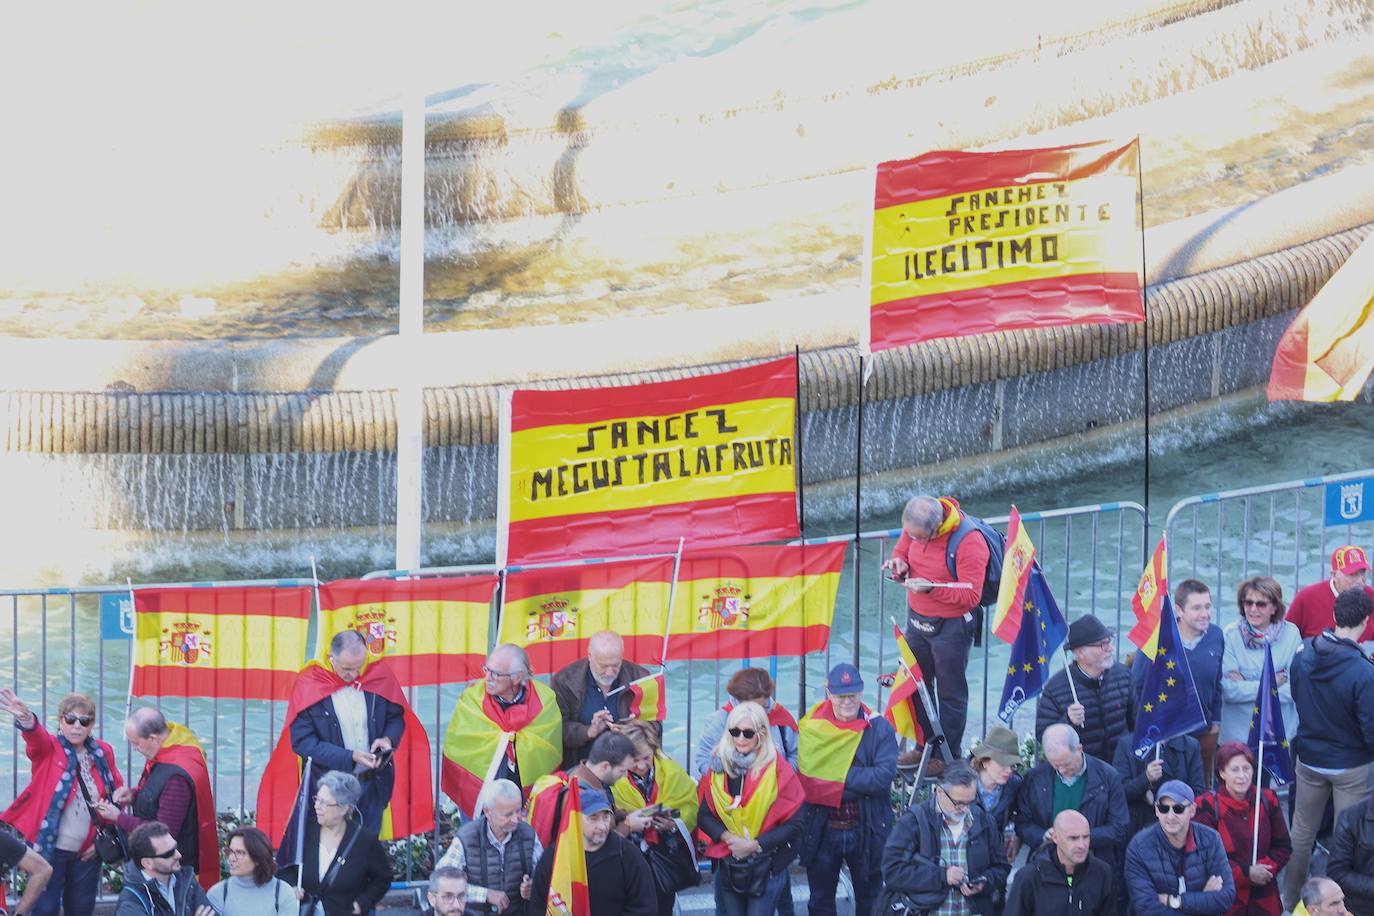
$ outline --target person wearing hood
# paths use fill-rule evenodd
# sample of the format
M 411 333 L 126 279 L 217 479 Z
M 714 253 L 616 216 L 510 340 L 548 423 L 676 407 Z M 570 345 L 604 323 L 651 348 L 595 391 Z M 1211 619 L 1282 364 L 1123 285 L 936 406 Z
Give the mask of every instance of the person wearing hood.
M 921 495 L 910 499 L 902 513 L 902 532 L 883 568 L 906 587 L 908 606 L 905 636 L 925 677 L 934 681 L 940 724 L 952 756 L 959 758 L 967 719 L 968 693 L 966 670 L 977 625 L 973 613 L 981 600 L 990 554 L 988 542 L 981 534 L 959 536 L 954 559 L 955 575 L 951 575 L 947 555 L 951 540 L 960 532 L 965 516 L 956 499 Z M 968 588 L 935 587 L 957 582 Z
M 1292 690 L 1298 714 L 1298 728 L 1294 739 L 1296 796 L 1291 836 L 1294 851 L 1286 869 L 1283 896 L 1286 910 L 1296 906 L 1307 871 L 1313 845 L 1328 799 L 1334 796 L 1334 815 L 1361 801 L 1368 793 L 1374 755 L 1374 666 L 1357 643 L 1374 608 L 1374 601 L 1358 586 L 1338 594 L 1334 604 L 1335 627 L 1307 640 L 1292 663 Z
M 129 861 L 124 866 L 124 883 L 117 902 L 115 916 L 217 916 L 192 868 L 183 864 L 177 841 L 162 822 L 149 821 L 141 824 L 130 833 L 128 840 Z
M 1043 914 L 1087 914 L 1091 916 L 1108 916 L 1116 913 L 1117 906 L 1111 865 L 1091 853 L 1091 828 L 1086 818 L 1077 811 L 1066 808 L 1056 816 L 1052 829 L 1046 833 L 1045 842 L 1015 874 L 1003 911 L 1004 916 L 1039 916 Z

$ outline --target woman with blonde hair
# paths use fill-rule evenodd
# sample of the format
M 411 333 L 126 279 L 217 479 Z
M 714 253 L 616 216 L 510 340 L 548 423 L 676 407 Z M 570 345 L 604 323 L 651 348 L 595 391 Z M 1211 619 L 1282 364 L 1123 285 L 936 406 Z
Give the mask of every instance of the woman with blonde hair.
M 698 802 L 696 785 L 679 765 L 661 752 L 658 733 L 649 722 L 632 720 L 615 727 L 636 748 L 626 776 L 611 785 L 614 806 L 621 811 L 641 813 L 650 819 L 650 827 L 632 837 L 648 859 L 657 894 L 658 911 L 661 916 L 670 916 L 674 910 L 677 892 L 700 883 L 690 837 L 697 824 Z M 615 829 L 625 835 L 631 835 L 627 820 Z
M 797 816 L 804 799 L 801 783 L 790 765 L 778 755 L 770 736 L 767 712 L 758 703 L 746 702 L 736 705 L 727 716 L 726 729 L 713 753 L 710 771 L 703 775 L 699 788 L 698 834 L 707 842 L 706 856 L 712 860 L 717 912 L 732 916 L 768 916 L 774 911 L 805 822 Z

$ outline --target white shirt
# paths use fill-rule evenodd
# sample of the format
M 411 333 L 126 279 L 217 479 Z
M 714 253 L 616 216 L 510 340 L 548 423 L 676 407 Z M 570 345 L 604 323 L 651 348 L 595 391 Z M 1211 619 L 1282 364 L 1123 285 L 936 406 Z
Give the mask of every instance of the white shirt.
M 340 725 L 344 746 L 351 751 L 369 751 L 366 699 L 362 690 L 350 684 L 332 694 L 333 706 Z

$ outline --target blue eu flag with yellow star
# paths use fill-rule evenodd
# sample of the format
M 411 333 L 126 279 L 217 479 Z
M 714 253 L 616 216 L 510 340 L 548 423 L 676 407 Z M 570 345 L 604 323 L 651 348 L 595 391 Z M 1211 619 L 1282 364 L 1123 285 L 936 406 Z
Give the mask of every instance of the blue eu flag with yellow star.
M 1253 710 L 1249 735 L 1247 743 L 1252 751 L 1261 762 L 1261 767 L 1269 772 L 1275 784 L 1282 786 L 1294 782 L 1294 772 L 1289 742 L 1286 737 L 1270 644 L 1265 642 L 1265 661 Z M 1262 758 L 1260 752 L 1261 741 L 1263 745 Z
M 1038 563 L 1032 563 L 1024 594 L 1021 622 L 1013 643 L 997 717 L 1009 724 L 1022 704 L 1038 695 L 1049 677 L 1049 660 L 1054 658 L 1066 635 L 1067 625 L 1050 590 Z
M 1177 736 L 1196 732 L 1207 724 L 1183 648 L 1170 599 L 1166 592 L 1163 596 L 1155 655 L 1151 660 L 1142 652 L 1136 659 L 1136 664 L 1146 663 L 1150 665 L 1144 676 L 1134 734 L 1134 754 L 1140 759 L 1145 759 L 1156 744 Z

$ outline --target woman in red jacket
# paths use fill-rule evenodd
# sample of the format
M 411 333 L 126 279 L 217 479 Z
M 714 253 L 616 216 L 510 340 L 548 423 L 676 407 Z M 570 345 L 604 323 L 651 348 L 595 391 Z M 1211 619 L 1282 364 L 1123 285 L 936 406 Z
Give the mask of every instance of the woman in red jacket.
M 76 692 L 63 697 L 58 706 L 58 735 L 50 733 L 14 691 L 0 687 L 0 705 L 13 716 L 21 732 L 32 769 L 32 780 L 0 818 L 17 828 L 52 865 L 52 877 L 33 911 L 34 916 L 55 916 L 60 909 L 68 916 L 90 916 L 99 890 L 101 863 L 94 853 L 95 828 L 87 802 L 75 779 L 80 779 L 92 802 L 107 798 L 123 783 L 110 745 L 91 736 L 97 713 L 92 699 Z
M 1198 798 L 1195 821 L 1213 828 L 1220 833 L 1235 882 L 1236 900 L 1227 916 L 1279 916 L 1282 908 L 1275 878 L 1291 856 L 1292 847 L 1286 822 L 1276 796 L 1271 790 L 1263 789 L 1263 800 L 1259 811 L 1258 856 L 1253 860 L 1256 799 L 1255 759 L 1248 747 L 1238 742 L 1228 742 L 1217 749 L 1216 760 L 1218 783 L 1212 792 Z

